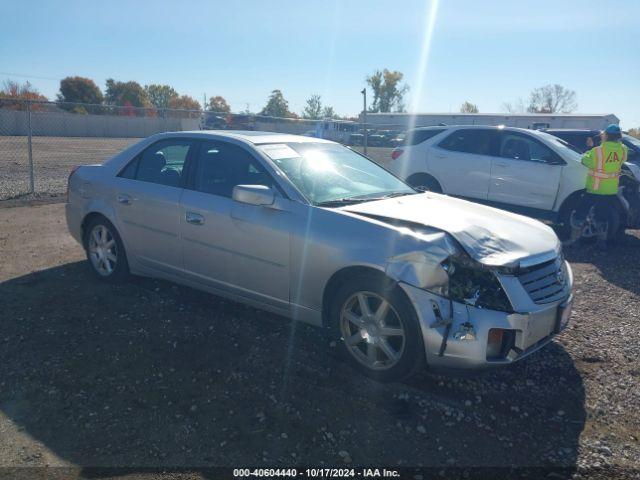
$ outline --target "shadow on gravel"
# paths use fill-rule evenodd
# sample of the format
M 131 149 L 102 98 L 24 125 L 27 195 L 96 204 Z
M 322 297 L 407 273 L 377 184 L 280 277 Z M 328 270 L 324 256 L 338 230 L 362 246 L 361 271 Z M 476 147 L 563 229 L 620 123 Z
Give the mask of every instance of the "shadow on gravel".
M 598 269 L 605 280 L 636 295 L 640 295 L 640 253 L 640 237 L 627 233 L 613 245 L 605 251 L 600 250 L 594 243 L 580 243 L 565 249 L 565 256 L 568 261 L 574 263 L 591 263 Z
M 316 329 L 190 289 L 148 279 L 136 279 L 124 286 L 107 286 L 94 281 L 83 263 L 73 263 L 0 283 L 0 311 L 5 312 L 0 327 L 0 411 L 22 431 L 65 460 L 84 467 L 172 467 L 193 468 L 213 466 L 333 466 L 362 465 L 385 466 L 575 466 L 579 437 L 585 421 L 584 386 L 569 356 L 558 343 L 512 367 L 465 378 L 423 373 L 405 383 L 379 384 L 359 376 L 337 358 L 336 348 Z M 28 466 L 38 459 L 30 451 L 14 460 Z

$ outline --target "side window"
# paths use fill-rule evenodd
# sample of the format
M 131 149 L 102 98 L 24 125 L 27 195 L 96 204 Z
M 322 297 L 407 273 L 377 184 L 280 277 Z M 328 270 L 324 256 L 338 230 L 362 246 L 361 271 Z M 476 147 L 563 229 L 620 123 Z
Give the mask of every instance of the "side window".
M 258 162 L 246 151 L 240 147 L 230 144 L 219 142 L 203 142 L 201 146 L 195 174 L 195 190 L 203 192 L 227 197 L 231 197 L 233 189 L 236 185 L 262 185 L 274 187 L 274 183 L 271 177 Z
M 451 151 L 483 155 L 490 155 L 491 151 L 491 145 L 494 134 L 494 130 L 476 129 L 461 129 L 453 132 L 437 145 L 441 148 Z
M 181 139 L 176 139 L 172 140 L 165 140 L 154 144 L 146 149 L 133 160 L 120 172 L 119 176 L 125 178 L 152 183 L 176 187 L 180 186 L 185 163 L 190 150 L 192 147 L 192 141 Z
M 408 132 L 402 142 L 402 145 L 407 146 L 411 146 L 419 144 L 427 140 L 444 131 L 444 129 L 430 129 L 428 130 L 416 130 Z
M 544 145 L 532 139 L 522 135 L 512 134 L 505 132 L 501 138 L 498 156 L 504 158 L 508 158 L 522 160 L 527 160 L 546 163 L 554 163 L 556 157 L 552 151 Z

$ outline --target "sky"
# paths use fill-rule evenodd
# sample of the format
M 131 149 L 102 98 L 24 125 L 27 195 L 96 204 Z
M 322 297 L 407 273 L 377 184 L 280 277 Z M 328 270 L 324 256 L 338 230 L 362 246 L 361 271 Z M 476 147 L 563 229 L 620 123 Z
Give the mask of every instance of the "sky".
M 0 0 L 0 80 L 30 81 L 43 94 L 54 100 L 61 78 L 74 74 L 91 78 L 103 89 L 106 79 L 168 84 L 202 102 L 203 96 L 223 95 L 235 111 L 260 111 L 273 88 L 282 90 L 292 109 L 300 114 L 309 95 L 318 94 L 341 115 L 357 115 L 362 108 L 362 91 L 366 77 L 378 69 L 400 70 L 410 88 L 405 101 L 411 112 L 457 112 L 464 101 L 474 102 L 482 113 L 502 112 L 502 103 L 528 99 L 531 89 L 555 82 L 577 92 L 578 113 L 612 113 L 620 117 L 623 128 L 640 127 L 640 0 L 522 0 L 293 0 L 180 1 L 152 0 L 94 2 L 85 0 L 25 2 Z

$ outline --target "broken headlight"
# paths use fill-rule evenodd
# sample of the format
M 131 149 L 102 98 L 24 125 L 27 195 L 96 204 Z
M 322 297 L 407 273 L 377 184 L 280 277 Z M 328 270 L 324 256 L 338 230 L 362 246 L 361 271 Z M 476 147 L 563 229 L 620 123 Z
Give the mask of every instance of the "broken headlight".
M 442 266 L 450 278 L 445 293 L 451 300 L 480 308 L 508 312 L 513 311 L 511 304 L 498 279 L 493 271 L 465 256 L 452 256 L 442 263 Z

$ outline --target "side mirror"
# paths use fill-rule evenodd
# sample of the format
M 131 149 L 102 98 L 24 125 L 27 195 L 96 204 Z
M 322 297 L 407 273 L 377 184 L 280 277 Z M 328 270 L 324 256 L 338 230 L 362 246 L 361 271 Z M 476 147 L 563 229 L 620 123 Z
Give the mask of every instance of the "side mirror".
M 272 205 L 275 200 L 275 196 L 274 192 L 270 187 L 262 185 L 238 185 L 233 188 L 232 196 L 233 200 L 242 203 L 259 206 L 263 206 Z

